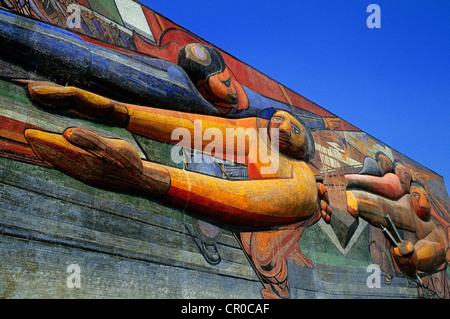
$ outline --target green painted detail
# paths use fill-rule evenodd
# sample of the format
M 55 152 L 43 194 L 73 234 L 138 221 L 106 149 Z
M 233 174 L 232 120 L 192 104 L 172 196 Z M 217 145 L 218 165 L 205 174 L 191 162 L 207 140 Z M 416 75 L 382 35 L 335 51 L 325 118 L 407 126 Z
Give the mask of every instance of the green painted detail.
M 173 146 L 168 144 L 157 141 L 152 139 L 137 135 L 134 135 L 135 140 L 136 140 L 148 159 L 154 162 L 165 165 L 181 169 L 185 168 L 183 163 L 178 164 L 174 163 L 171 157 L 171 153 Z
M 0 80 L 0 96 L 7 98 L 8 98 L 21 102 L 25 104 L 32 105 L 32 103 L 29 99 L 24 85 L 18 85 L 8 81 Z
M 327 235 L 321 230 L 320 226 L 316 222 L 316 224 L 307 228 L 302 235 L 299 241 L 299 245 L 300 249 L 304 255 L 315 262 L 316 262 L 328 265 L 341 266 L 345 266 L 366 267 L 373 263 L 369 255 L 368 240 L 368 233 L 367 228 L 364 230 L 356 242 L 346 255 L 343 255 Z
M 123 26 L 124 24 L 121 17 L 119 12 L 113 0 L 88 0 L 89 3 L 92 10 L 97 12 L 106 17 Z

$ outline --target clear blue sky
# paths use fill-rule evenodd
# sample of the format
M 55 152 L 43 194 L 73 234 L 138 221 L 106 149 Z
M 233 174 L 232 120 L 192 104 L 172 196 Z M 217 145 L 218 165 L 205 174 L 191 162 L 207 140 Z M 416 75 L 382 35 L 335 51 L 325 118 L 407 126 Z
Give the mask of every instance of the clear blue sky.
M 161 1 L 143 0 L 142 3 L 295 91 L 402 153 L 443 176 L 450 191 L 450 25 L 449 21 L 450 1 L 378 0 L 297 0 L 293 1 L 237 0 L 222 1 L 216 0 L 167 0 Z M 366 11 L 368 4 L 379 4 L 381 11 L 381 29 L 369 29 L 365 21 L 369 15 Z

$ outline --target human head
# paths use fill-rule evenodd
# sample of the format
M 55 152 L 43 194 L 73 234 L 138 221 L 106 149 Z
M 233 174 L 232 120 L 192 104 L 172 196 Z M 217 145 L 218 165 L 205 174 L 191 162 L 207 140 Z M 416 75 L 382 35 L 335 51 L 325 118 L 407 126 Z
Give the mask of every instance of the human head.
M 431 214 L 431 204 L 430 199 L 423 185 L 417 182 L 412 182 L 410 192 L 412 205 L 417 216 L 422 220 L 427 221 Z
M 379 167 L 380 167 L 381 173 L 382 176 L 386 174 L 387 173 L 392 172 L 393 168 L 393 164 L 390 158 L 384 153 L 380 151 L 376 153 L 375 158 L 378 163 Z
M 260 113 L 260 117 L 265 117 L 269 120 L 268 125 L 268 133 L 271 140 L 274 136 L 270 130 L 274 129 L 278 129 L 278 146 L 279 152 L 292 158 L 308 161 L 314 157 L 314 144 L 312 135 L 305 124 L 300 120 L 296 118 L 288 112 L 283 110 L 268 109 Z M 272 140 L 272 144 L 276 141 Z
M 400 181 L 402 189 L 407 193 L 409 193 L 412 179 L 411 173 L 409 169 L 405 164 L 398 160 L 394 160 L 393 166 L 394 168 L 394 173 L 396 174 Z
M 222 55 L 217 49 L 198 43 L 192 43 L 181 48 L 178 54 L 178 65 L 185 70 L 189 77 L 200 93 L 204 98 L 218 107 L 219 111 L 226 114 L 233 109 L 248 107 L 248 100 L 246 95 L 239 82 L 233 78 L 231 72 L 226 65 Z

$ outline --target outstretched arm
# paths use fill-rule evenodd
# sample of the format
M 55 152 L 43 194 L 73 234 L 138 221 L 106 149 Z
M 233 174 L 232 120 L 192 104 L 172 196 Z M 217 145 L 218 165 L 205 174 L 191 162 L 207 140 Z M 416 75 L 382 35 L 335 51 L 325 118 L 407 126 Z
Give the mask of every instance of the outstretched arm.
M 104 138 L 82 129 L 72 128 L 65 131 L 63 135 L 30 129 L 25 132 L 26 137 L 37 156 L 50 165 L 66 174 L 87 184 L 104 189 L 129 193 L 158 200 L 186 211 L 217 222 L 238 227 L 266 228 L 288 224 L 309 218 L 318 208 L 318 200 L 315 177 L 305 163 L 301 162 L 293 171 L 293 178 L 279 179 L 239 181 L 226 180 L 141 160 L 136 151 L 129 143 L 121 140 Z
M 168 172 L 164 167 L 149 163 L 144 165 L 137 152 L 131 144 L 119 139 L 107 139 L 85 130 L 77 128 L 69 128 L 63 134 L 51 133 L 34 129 L 24 130 L 25 137 L 36 155 L 44 162 L 50 166 L 74 178 L 92 186 L 108 190 L 135 194 L 152 198 L 159 198 L 167 192 L 170 185 L 170 177 Z
M 46 82 L 22 80 L 15 80 L 26 84 L 32 99 L 45 106 L 72 111 L 92 118 L 109 120 L 133 133 L 135 133 L 164 142 L 176 144 L 180 137 L 173 134 L 176 129 L 184 129 L 190 139 L 185 147 L 195 148 L 204 147 L 211 142 L 221 138 L 222 154 L 227 154 L 226 137 L 230 132 L 242 136 L 245 143 L 234 143 L 232 152 L 236 154 L 239 148 L 243 149 L 241 154 L 247 155 L 252 136 L 242 134 L 243 129 L 249 128 L 256 129 L 256 118 L 236 119 L 231 119 L 187 113 L 144 106 L 121 103 L 94 93 L 71 86 L 66 87 L 50 82 Z M 206 137 L 204 132 L 209 132 L 212 136 Z
M 410 231 L 416 234 L 418 241 L 414 243 L 407 241 L 402 241 L 395 244 L 399 245 L 393 249 L 394 256 L 405 273 L 413 278 L 418 270 L 426 272 L 433 267 L 442 263 L 445 258 L 445 252 L 443 238 L 434 224 L 432 220 L 424 221 L 420 220 L 415 214 L 411 207 L 411 199 L 409 193 L 396 201 L 392 200 L 366 192 L 365 191 L 347 191 L 348 211 L 355 217 L 361 217 L 376 227 L 389 227 L 387 216 L 388 214 L 392 219 L 394 224 L 397 228 Z
M 374 193 L 381 196 L 396 200 L 403 196 L 406 192 L 402 189 L 400 181 L 396 175 L 392 173 L 388 173 L 381 177 L 369 175 L 357 174 L 351 174 L 345 175 L 346 180 L 346 184 L 347 190 L 356 189 L 363 190 Z

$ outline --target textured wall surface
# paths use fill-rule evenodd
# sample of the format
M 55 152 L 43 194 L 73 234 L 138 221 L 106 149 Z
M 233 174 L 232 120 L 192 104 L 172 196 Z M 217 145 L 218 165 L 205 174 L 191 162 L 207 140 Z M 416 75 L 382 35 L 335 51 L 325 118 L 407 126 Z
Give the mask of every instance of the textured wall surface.
M 442 177 L 371 136 L 173 22 L 133 0 L 37 1 L 0 1 L 0 294 L 2 298 L 433 298 L 449 298 L 449 273 L 450 199 Z M 242 144 L 229 147 L 228 129 L 241 130 Z M 171 135 L 176 129 L 189 135 L 183 145 Z M 211 132 L 221 143 L 213 145 L 204 135 Z M 270 128 L 280 132 L 276 144 Z

